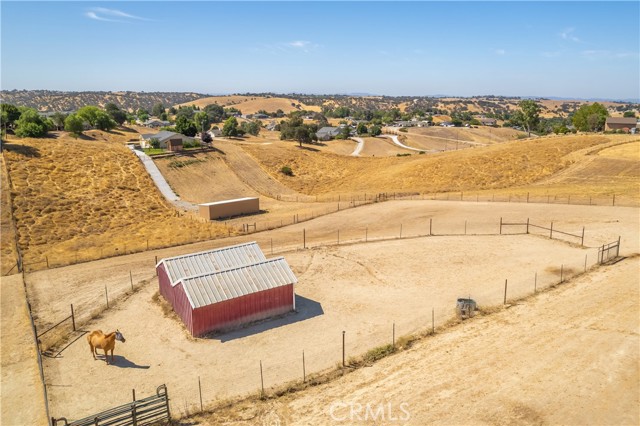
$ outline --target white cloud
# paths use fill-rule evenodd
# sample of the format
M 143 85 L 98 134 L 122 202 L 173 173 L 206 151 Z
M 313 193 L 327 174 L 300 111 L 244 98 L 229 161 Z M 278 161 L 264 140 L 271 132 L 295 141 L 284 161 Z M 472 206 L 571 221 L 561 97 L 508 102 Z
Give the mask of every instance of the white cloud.
M 145 18 L 134 15 L 115 9 L 111 9 L 100 7 L 94 7 L 84 14 L 89 18 L 100 21 L 109 22 L 129 22 L 137 20 L 140 21 L 152 21 L 149 19 Z M 112 17 L 121 18 L 119 19 L 112 19 Z
M 581 41 L 577 36 L 573 35 L 575 28 L 570 27 L 560 32 L 560 34 L 559 34 L 562 39 L 571 41 L 576 42 L 581 42 Z
M 498 55 L 502 56 L 506 54 L 506 51 L 503 49 L 495 49 L 494 52 L 497 56 Z
M 290 46 L 296 48 L 301 48 L 303 49 L 310 45 L 311 43 L 308 41 L 296 40 L 298 41 L 294 41 L 287 43 Z
M 546 51 L 541 53 L 542 56 L 548 58 L 553 58 L 560 57 L 562 54 L 562 52 L 558 51 Z

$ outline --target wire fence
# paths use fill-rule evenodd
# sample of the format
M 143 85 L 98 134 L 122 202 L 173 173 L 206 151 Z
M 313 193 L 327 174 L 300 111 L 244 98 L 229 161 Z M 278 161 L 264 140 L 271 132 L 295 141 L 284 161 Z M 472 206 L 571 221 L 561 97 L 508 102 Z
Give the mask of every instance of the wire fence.
M 334 375 L 339 375 L 348 370 L 370 364 L 378 359 L 405 347 L 419 339 L 442 332 L 448 327 L 461 321 L 454 316 L 455 299 L 449 305 L 425 306 L 424 314 L 410 319 L 399 319 L 379 327 L 374 331 L 355 328 L 337 329 L 326 332 L 321 350 L 316 343 L 308 347 L 297 347 L 279 352 L 255 348 L 260 358 L 252 365 L 215 372 L 204 370 L 184 378 L 182 385 L 174 383 L 172 412 L 180 416 L 192 415 L 211 408 L 222 400 L 249 397 L 259 398 L 285 394 L 321 382 Z M 491 282 L 480 283 L 483 287 L 492 286 L 494 290 L 479 301 L 480 311 L 492 312 L 497 307 L 510 304 L 568 281 L 586 272 L 598 264 L 597 249 L 591 249 L 583 256 L 565 260 L 540 271 L 531 271 L 529 279 L 496 278 Z
M 614 194 L 608 197 L 597 197 L 562 195 L 529 195 L 531 193 L 505 194 L 471 193 L 467 192 L 441 193 L 398 192 L 370 193 L 363 193 L 357 194 L 348 194 L 311 197 L 311 203 L 335 203 L 335 205 L 315 207 L 293 213 L 288 217 L 277 220 L 253 220 L 249 217 L 217 222 L 225 225 L 227 231 L 224 236 L 216 236 L 210 232 L 185 232 L 168 239 L 157 236 L 140 241 L 133 241 L 111 246 L 102 246 L 96 250 L 71 250 L 64 253 L 55 253 L 45 254 L 40 257 L 28 256 L 28 261 L 24 261 L 19 246 L 18 251 L 17 263 L 2 273 L 10 273 L 15 270 L 23 268 L 28 272 L 59 267 L 107 258 L 196 243 L 238 235 L 250 234 L 289 226 L 348 209 L 390 200 L 399 200 L 408 201 L 415 200 L 491 202 L 536 203 L 603 206 L 632 206 L 638 203 L 629 197 L 621 199 Z M 282 201 L 294 201 L 295 197 L 282 196 Z

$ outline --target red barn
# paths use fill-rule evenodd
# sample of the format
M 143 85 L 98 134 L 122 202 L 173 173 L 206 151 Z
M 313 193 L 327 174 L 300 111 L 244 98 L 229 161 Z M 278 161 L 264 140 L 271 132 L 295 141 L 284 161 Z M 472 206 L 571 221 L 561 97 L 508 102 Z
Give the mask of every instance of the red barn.
M 169 301 L 192 335 L 197 336 L 210 332 L 231 329 L 255 321 L 286 313 L 295 309 L 294 285 L 297 279 L 284 258 L 278 258 L 267 260 L 257 244 L 254 242 L 230 247 L 185 255 L 161 260 L 156 267 L 159 279 L 160 293 Z

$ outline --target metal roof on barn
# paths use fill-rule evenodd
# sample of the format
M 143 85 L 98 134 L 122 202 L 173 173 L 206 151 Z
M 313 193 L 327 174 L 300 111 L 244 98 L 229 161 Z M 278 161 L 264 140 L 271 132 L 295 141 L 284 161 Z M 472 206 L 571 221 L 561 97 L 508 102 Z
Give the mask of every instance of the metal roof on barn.
M 180 281 L 192 307 L 194 309 L 231 299 L 291 284 L 297 283 L 297 279 L 284 258 L 280 257 L 258 263 L 243 266 L 218 272 L 182 278 Z
M 178 256 L 161 260 L 158 265 L 163 264 L 168 275 L 172 286 L 174 286 L 183 278 L 208 274 L 236 268 L 246 265 L 254 264 L 266 261 L 266 257 L 255 241 L 234 246 Z

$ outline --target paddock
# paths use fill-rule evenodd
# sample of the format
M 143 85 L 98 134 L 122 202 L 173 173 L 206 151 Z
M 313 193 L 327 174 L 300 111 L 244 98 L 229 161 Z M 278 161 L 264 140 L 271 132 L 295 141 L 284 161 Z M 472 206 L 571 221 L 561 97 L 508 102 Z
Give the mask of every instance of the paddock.
M 304 350 L 306 375 L 332 367 L 341 362 L 344 330 L 346 358 L 361 354 L 374 347 L 391 342 L 393 330 L 396 337 L 430 328 L 434 318 L 436 328 L 453 316 L 457 297 L 472 297 L 481 306 L 502 305 L 506 279 L 508 283 L 508 299 L 526 295 L 557 282 L 562 271 L 567 275 L 583 271 L 586 256 L 589 268 L 597 260 L 597 245 L 622 236 L 624 253 L 637 252 L 637 209 L 573 206 L 514 205 L 416 201 L 412 202 L 391 202 L 360 208 L 268 233 L 245 237 L 259 242 L 269 252 L 262 240 L 274 237 L 291 241 L 292 248 L 277 253 L 283 255 L 298 278 L 296 307 L 299 312 L 209 339 L 192 339 L 177 318 L 165 314 L 153 298 L 159 282 L 153 275 L 153 263 L 139 255 L 31 274 L 28 284 L 30 289 L 40 288 L 36 309 L 43 317 L 60 302 L 50 300 L 45 305 L 43 297 L 53 294 L 64 301 L 68 296 L 53 292 L 51 286 L 64 286 L 64 281 L 77 280 L 87 272 L 95 282 L 76 286 L 74 297 L 85 297 L 100 292 L 105 281 L 128 264 L 143 268 L 147 275 L 138 271 L 138 279 L 149 280 L 139 290 L 93 321 L 86 328 L 119 328 L 127 337 L 126 344 L 119 345 L 112 367 L 93 360 L 86 348 L 86 342 L 72 344 L 57 358 L 45 358 L 45 372 L 52 415 L 77 418 L 129 401 L 132 388 L 140 395 L 152 395 L 158 385 L 167 384 L 174 413 L 194 412 L 199 406 L 198 382 L 200 378 L 204 404 L 223 398 L 259 392 L 261 384 L 261 362 L 265 387 L 303 378 L 302 354 Z M 406 226 L 408 220 L 428 227 L 428 217 L 433 217 L 441 235 L 325 246 L 302 249 L 298 238 L 304 226 L 308 235 L 330 234 L 326 220 L 339 227 L 355 221 L 363 227 L 371 220 L 387 224 L 389 230 L 395 230 L 398 221 L 404 221 L 406 235 L 411 235 L 414 228 Z M 509 223 L 530 216 L 536 223 L 554 220 L 556 229 L 572 230 L 587 226 L 586 247 L 537 235 L 442 235 L 460 228 L 468 217 L 470 230 L 497 231 L 499 217 L 495 207 L 500 207 Z M 112 392 L 93 392 L 95 380 L 110 383 Z

